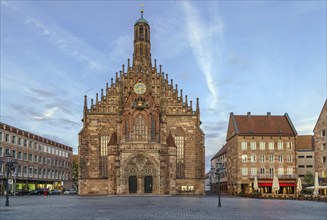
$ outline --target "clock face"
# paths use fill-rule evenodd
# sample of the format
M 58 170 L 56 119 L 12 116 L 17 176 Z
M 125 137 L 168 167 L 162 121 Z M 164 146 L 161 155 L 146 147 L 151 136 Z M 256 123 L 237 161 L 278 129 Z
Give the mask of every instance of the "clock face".
M 144 94 L 146 91 L 146 87 L 144 83 L 140 82 L 136 83 L 134 86 L 134 90 L 136 94 Z

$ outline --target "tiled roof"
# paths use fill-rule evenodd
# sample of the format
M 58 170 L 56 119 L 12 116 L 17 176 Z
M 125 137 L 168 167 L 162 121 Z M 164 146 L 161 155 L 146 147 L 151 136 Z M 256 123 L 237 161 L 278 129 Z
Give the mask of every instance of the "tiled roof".
M 248 115 L 234 115 L 233 114 L 236 126 L 237 134 L 242 135 L 296 135 L 297 133 L 292 123 L 287 114 L 280 116 L 274 116 L 269 113 L 266 115 L 251 115 L 249 112 Z
M 297 135 L 296 142 L 296 150 L 313 150 L 313 145 L 314 147 L 313 140 L 314 142 L 313 135 L 299 135 L 298 137 Z
M 218 157 L 219 156 L 223 155 L 223 154 L 227 153 L 227 145 L 226 144 L 212 157 L 211 161 L 212 160 Z

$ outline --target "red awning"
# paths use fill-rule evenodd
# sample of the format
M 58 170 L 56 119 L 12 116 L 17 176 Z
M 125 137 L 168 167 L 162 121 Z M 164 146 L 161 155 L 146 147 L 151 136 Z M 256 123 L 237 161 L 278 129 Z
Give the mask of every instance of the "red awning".
M 294 183 L 281 183 L 278 185 L 283 186 L 296 186 L 296 184 Z
M 297 185 L 294 183 L 279 183 L 279 186 L 283 187 L 288 186 L 294 187 Z M 258 186 L 261 187 L 272 187 L 272 183 L 266 183 L 268 182 L 264 183 L 260 183 L 259 181 Z
M 271 188 L 272 184 L 273 183 L 258 183 L 258 186 L 261 187 L 270 186 Z

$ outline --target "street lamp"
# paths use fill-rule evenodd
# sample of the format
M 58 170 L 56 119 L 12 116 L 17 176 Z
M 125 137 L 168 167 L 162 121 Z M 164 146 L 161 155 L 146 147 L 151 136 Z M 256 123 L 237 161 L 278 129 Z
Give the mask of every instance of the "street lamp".
M 10 154 L 6 154 L 5 158 L 6 164 L 5 175 L 6 173 L 6 199 L 5 206 L 9 206 L 9 175 L 12 175 L 15 171 L 17 164 L 17 162 L 12 159 Z M 0 159 L 0 166 L 3 162 L 2 159 L 1 161 Z
M 216 168 L 212 167 L 211 168 L 211 172 L 217 176 L 217 177 L 218 182 L 217 180 L 218 187 L 217 185 L 218 191 L 218 207 L 221 207 L 220 192 L 220 177 L 221 171 L 225 169 L 223 166 L 223 164 L 221 162 L 217 161 L 216 164 Z

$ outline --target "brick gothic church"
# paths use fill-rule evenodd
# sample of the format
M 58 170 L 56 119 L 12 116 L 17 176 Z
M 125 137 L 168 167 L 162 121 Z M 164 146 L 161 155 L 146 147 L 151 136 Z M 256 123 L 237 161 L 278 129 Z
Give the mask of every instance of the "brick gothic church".
M 126 72 L 123 64 L 121 72 L 116 74 L 115 80 L 111 79 L 111 84 L 106 86 L 105 90 L 101 90 L 100 98 L 96 93 L 95 104 L 91 98 L 90 109 L 85 95 L 83 117 L 83 127 L 79 134 L 79 152 L 80 158 L 79 195 L 143 194 L 147 193 L 158 194 L 204 194 L 204 155 L 205 151 L 204 142 L 204 134 L 200 127 L 200 114 L 199 101 L 197 97 L 195 112 L 192 106 L 192 100 L 188 104 L 187 96 L 183 99 L 182 90 L 178 91 L 178 86 L 173 84 L 173 79 L 169 82 L 167 74 L 162 73 L 160 64 L 158 71 L 155 59 L 152 66 L 151 57 L 150 27 L 148 21 L 144 19 L 142 9 L 141 18 L 134 24 L 134 51 L 132 65 L 131 67 L 129 59 Z

